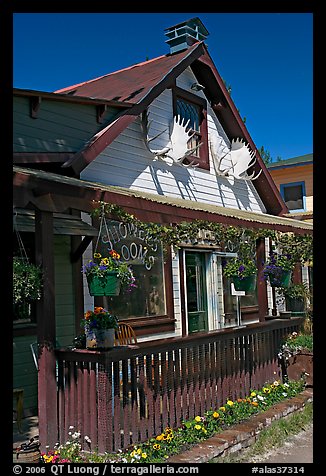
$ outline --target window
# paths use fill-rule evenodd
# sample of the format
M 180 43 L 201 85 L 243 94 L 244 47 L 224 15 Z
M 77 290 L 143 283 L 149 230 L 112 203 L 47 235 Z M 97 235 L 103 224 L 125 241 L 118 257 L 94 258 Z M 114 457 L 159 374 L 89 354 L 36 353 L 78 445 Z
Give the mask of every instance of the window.
M 297 182 L 295 183 L 281 184 L 280 188 L 281 194 L 290 212 L 291 211 L 305 211 L 306 207 L 305 200 L 305 182 Z
M 185 159 L 185 163 L 192 162 L 195 158 L 199 168 L 209 169 L 208 151 L 207 122 L 206 100 L 198 96 L 176 87 L 174 90 L 174 114 L 175 116 L 179 115 L 187 121 L 189 120 L 189 128 L 194 134 L 192 138 L 188 141 L 188 148 L 192 148 L 195 147 L 201 143 L 200 147 L 196 150 L 194 154 Z
M 132 224 L 125 224 L 115 221 L 107 220 L 107 233 L 101 236 L 100 244 L 98 246 L 98 251 L 104 256 L 108 256 L 108 253 L 113 249 L 119 253 L 122 261 L 125 261 L 132 266 L 137 286 L 132 292 L 122 291 L 119 296 L 113 296 L 109 298 L 109 306 L 111 311 L 121 319 L 125 319 L 141 317 L 155 317 L 167 314 L 166 303 L 165 281 L 163 252 L 161 244 L 155 242 L 151 250 L 147 248 L 143 231 Z

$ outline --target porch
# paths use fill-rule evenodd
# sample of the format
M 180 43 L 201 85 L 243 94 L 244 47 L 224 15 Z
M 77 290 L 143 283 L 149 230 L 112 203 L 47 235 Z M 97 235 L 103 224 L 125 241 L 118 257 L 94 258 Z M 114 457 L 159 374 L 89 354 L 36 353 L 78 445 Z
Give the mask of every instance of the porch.
M 183 420 L 190 419 L 210 409 L 219 407 L 228 400 L 247 396 L 251 389 L 262 387 L 265 382 L 283 378 L 277 355 L 284 335 L 300 329 L 303 318 L 287 319 L 279 319 L 179 338 L 174 338 L 140 343 L 139 345 L 116 347 L 109 351 L 101 352 L 64 348 L 55 351 L 57 375 L 47 373 L 47 382 L 38 382 L 49 388 L 55 380 L 56 393 L 48 400 L 46 408 L 40 408 L 39 418 L 40 438 L 43 446 L 66 441 L 70 426 L 91 439 L 92 448 L 98 448 L 99 453 L 116 451 L 146 440 L 162 432 L 168 426 L 176 429 Z

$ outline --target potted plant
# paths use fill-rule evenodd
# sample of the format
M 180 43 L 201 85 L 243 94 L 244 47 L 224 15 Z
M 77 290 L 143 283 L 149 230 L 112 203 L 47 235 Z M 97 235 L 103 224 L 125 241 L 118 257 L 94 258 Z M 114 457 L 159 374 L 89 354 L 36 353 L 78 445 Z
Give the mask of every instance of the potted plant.
M 295 284 L 291 283 L 288 288 L 281 288 L 281 292 L 285 298 L 286 305 L 286 309 L 295 312 L 305 312 L 308 308 L 311 299 L 311 295 L 309 287 L 307 283 L 299 283 Z
M 27 259 L 18 257 L 13 257 L 13 295 L 14 315 L 22 319 L 26 319 L 30 317 L 30 309 L 31 303 L 41 298 L 42 288 L 43 284 L 42 271 L 40 267 L 28 261 Z
M 285 338 L 282 344 L 279 356 L 283 370 L 284 379 L 297 380 L 304 377 L 307 386 L 313 386 L 313 337 L 312 332 L 308 333 L 303 332 L 293 332 Z
M 81 322 L 81 326 L 84 328 L 86 339 L 86 348 L 92 350 L 104 350 L 114 347 L 114 341 L 115 331 L 118 327 L 118 318 L 102 307 L 95 307 L 93 311 L 89 310 L 84 314 L 84 318 Z
M 271 287 L 288 287 L 290 283 L 293 269 L 295 264 L 293 257 L 289 254 L 278 254 L 272 250 L 269 255 L 269 259 L 264 263 L 263 272 L 263 277 L 265 280 L 269 280 Z
M 234 284 L 236 290 L 250 292 L 254 292 L 256 288 L 257 272 L 257 267 L 254 259 L 253 259 L 247 256 L 238 257 L 232 258 L 227 262 L 223 269 L 223 275 L 231 279 Z
M 92 296 L 106 296 L 119 295 L 122 286 L 128 291 L 130 291 L 136 287 L 135 280 L 132 269 L 127 263 L 120 260 L 120 254 L 113 250 L 111 250 L 108 257 L 104 257 L 99 253 L 94 253 L 93 260 L 90 260 L 87 264 L 82 267 L 82 272 L 84 272 L 86 276 L 89 288 L 89 291 Z

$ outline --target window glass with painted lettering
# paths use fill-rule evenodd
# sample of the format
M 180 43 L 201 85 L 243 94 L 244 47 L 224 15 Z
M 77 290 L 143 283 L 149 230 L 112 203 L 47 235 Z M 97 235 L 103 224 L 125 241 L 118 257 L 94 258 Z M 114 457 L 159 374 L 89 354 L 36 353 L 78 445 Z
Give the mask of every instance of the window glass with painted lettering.
M 162 246 L 159 242 L 151 242 L 147 240 L 144 231 L 133 224 L 125 224 L 118 222 L 108 220 L 106 229 L 100 238 L 100 251 L 103 256 L 108 256 L 109 251 L 114 250 L 119 253 L 121 261 L 127 262 L 131 267 L 136 280 L 135 282 L 136 286 L 132 291 L 122 290 L 119 296 L 112 296 L 108 297 L 111 312 L 115 313 L 119 318 L 124 319 L 136 317 L 165 315 L 166 311 L 164 276 L 164 266 Z

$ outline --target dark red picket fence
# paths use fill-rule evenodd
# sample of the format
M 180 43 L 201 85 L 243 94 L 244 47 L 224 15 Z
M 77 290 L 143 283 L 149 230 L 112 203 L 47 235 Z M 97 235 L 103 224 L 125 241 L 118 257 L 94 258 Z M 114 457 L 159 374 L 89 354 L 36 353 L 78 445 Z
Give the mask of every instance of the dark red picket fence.
M 113 452 L 143 441 L 160 433 L 168 426 L 175 428 L 184 420 L 190 419 L 210 409 L 216 409 L 228 400 L 247 396 L 250 390 L 262 387 L 266 382 L 282 378 L 277 356 L 282 339 L 286 334 L 298 330 L 302 322 L 301 318 L 288 320 L 276 320 L 253 324 L 244 327 L 182 337 L 142 343 L 132 347 L 117 347 L 107 352 L 61 349 L 56 351 L 58 367 L 58 440 L 63 444 L 68 438 L 69 431 L 80 431 L 82 438 L 87 435 L 91 440 L 91 447 L 101 452 Z M 85 442 L 85 449 L 90 449 Z

